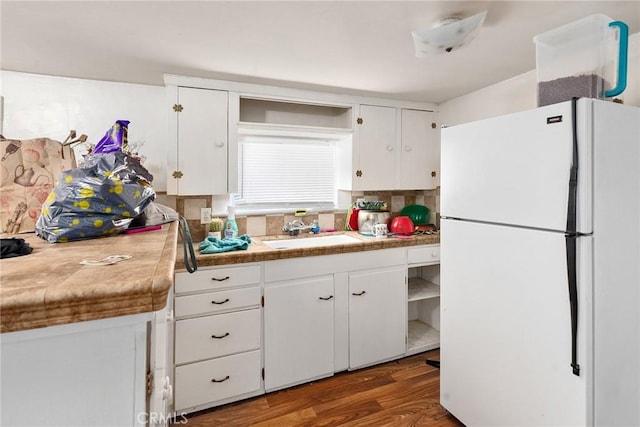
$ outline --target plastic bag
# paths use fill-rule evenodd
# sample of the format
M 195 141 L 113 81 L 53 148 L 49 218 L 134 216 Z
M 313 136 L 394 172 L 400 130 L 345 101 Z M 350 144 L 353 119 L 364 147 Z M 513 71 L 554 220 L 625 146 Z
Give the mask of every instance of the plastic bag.
M 128 145 L 128 126 L 130 122 L 126 120 L 117 120 L 111 128 L 106 133 L 100 141 L 96 145 L 93 152 L 97 154 L 105 154 L 123 150 Z
M 151 186 L 153 176 L 142 166 L 138 160 L 120 151 L 105 154 L 91 154 L 86 157 L 83 167 L 69 170 L 62 173 L 58 184 L 47 198 L 42 207 L 42 213 L 36 224 L 36 235 L 52 243 L 107 236 L 125 230 L 133 219 L 142 213 L 146 206 L 155 199 L 155 192 Z

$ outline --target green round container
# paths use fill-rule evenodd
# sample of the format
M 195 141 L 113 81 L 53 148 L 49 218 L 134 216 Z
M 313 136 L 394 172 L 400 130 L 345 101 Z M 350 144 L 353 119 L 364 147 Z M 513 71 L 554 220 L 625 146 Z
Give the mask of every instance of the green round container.
M 430 215 L 430 211 L 426 206 L 422 205 L 413 204 L 405 206 L 400 212 L 400 215 L 409 217 L 415 225 L 424 225 L 429 224 Z

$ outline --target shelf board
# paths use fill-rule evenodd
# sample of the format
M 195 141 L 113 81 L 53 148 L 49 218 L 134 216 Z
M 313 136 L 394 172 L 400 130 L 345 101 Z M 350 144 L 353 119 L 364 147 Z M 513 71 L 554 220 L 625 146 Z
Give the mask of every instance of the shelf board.
M 440 286 L 428 281 L 418 277 L 414 277 L 409 279 L 408 291 L 408 302 L 432 298 L 436 298 L 440 296 Z
M 411 355 L 441 347 L 440 346 L 440 335 L 439 331 L 424 323 L 419 320 L 412 320 L 408 322 L 408 334 L 407 355 Z
M 238 134 L 243 135 L 266 136 L 278 136 L 303 137 L 311 135 L 317 137 L 340 138 L 352 135 L 353 129 L 315 126 L 280 124 L 248 122 L 238 122 Z

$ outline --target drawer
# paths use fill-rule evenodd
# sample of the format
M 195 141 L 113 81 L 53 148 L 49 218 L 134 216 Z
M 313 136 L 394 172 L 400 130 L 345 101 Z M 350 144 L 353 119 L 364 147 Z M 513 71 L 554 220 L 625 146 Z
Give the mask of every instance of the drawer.
M 177 294 L 181 293 L 212 290 L 244 285 L 259 284 L 261 280 L 261 265 L 252 265 L 248 266 L 224 267 L 208 269 L 200 269 L 193 273 L 175 273 L 175 291 Z
M 175 298 L 175 316 L 179 317 L 233 310 L 248 307 L 260 305 L 261 294 L 259 286 L 239 289 L 232 289 L 195 295 L 181 296 Z
M 175 409 L 178 411 L 206 403 L 213 402 L 256 391 L 261 390 L 261 354 L 259 350 L 181 366 L 175 369 Z
M 260 348 L 261 340 L 261 309 L 256 309 L 176 321 L 175 332 L 175 363 L 180 364 L 252 350 Z
M 431 245 L 433 246 L 414 247 L 408 249 L 408 264 L 423 264 L 440 263 L 440 245 Z

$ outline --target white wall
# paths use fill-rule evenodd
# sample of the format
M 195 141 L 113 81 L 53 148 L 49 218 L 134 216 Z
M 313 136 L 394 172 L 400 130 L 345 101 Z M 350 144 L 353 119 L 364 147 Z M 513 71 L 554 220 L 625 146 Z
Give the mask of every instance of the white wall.
M 537 107 L 537 88 L 536 69 L 516 77 L 462 96 L 440 104 L 440 123 L 444 126 L 448 126 L 482 119 L 533 108 Z M 626 91 L 621 96 L 626 104 L 640 106 L 640 32 L 629 36 L 628 73 L 628 79 Z
M 158 191 L 166 191 L 167 123 L 165 87 L 102 81 L 57 77 L 5 71 L 0 71 L 0 95 L 4 97 L 2 128 L 2 134 L 7 138 L 23 140 L 38 137 L 46 137 L 63 142 L 71 129 L 76 130 L 77 135 L 86 134 L 90 143 L 97 143 L 117 119 L 130 120 L 128 136 L 130 144 L 143 144 L 139 153 L 147 158 L 143 164 L 154 176 L 153 188 Z

